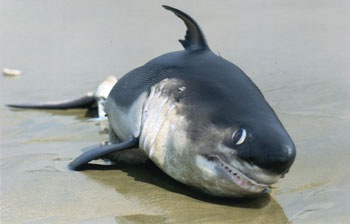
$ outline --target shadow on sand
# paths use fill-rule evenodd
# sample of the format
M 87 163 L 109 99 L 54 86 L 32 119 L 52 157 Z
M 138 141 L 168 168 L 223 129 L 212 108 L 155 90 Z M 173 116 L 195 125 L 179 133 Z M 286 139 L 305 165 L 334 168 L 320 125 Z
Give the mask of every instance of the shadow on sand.
M 119 193 L 132 200 L 136 200 L 146 204 L 146 208 L 155 208 L 164 210 L 163 218 L 168 222 L 182 223 L 191 220 L 196 220 L 196 223 L 210 222 L 221 223 L 231 223 L 235 222 L 242 223 L 288 223 L 288 220 L 279 204 L 267 193 L 262 194 L 257 198 L 237 199 L 212 197 L 197 191 L 192 188 L 178 182 L 168 176 L 155 165 L 151 162 L 146 162 L 148 163 L 137 165 L 120 164 L 116 165 L 106 165 L 88 164 L 81 168 L 88 177 L 96 181 L 113 188 Z M 141 214 L 136 216 L 136 218 L 145 217 Z M 129 219 L 131 217 L 122 217 L 122 221 L 125 218 Z M 121 217 L 115 217 L 118 221 Z
M 94 177 L 90 171 L 113 171 L 117 170 L 125 172 L 129 177 L 133 177 L 134 181 L 142 182 L 154 185 L 171 192 L 188 196 L 194 199 L 210 203 L 229 206 L 245 208 L 258 209 L 263 208 L 267 206 L 271 200 L 271 197 L 269 193 L 264 193 L 254 198 L 246 198 L 242 199 L 226 198 L 215 197 L 208 195 L 190 187 L 179 182 L 171 178 L 158 168 L 155 164 L 150 161 L 143 164 L 133 165 L 126 164 L 110 165 L 88 164 L 81 167 L 81 170 L 85 170 L 88 176 Z M 113 186 L 117 188 L 119 186 Z M 108 172 L 104 173 L 107 174 Z

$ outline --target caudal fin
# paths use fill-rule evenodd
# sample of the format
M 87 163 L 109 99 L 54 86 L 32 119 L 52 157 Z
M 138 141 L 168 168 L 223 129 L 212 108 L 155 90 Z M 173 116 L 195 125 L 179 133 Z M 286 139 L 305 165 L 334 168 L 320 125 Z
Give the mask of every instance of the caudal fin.
M 73 100 L 68 101 L 56 102 L 52 102 L 36 104 L 9 104 L 6 106 L 14 108 L 31 109 L 54 109 L 58 110 L 75 109 L 80 109 L 91 108 L 96 102 L 95 98 L 91 95 L 87 95 Z
M 169 6 L 163 5 L 164 8 L 171 11 L 176 15 L 183 20 L 187 28 L 186 34 L 184 40 L 179 40 L 185 49 L 186 50 L 188 50 L 209 49 L 206 39 L 198 24 L 190 16 L 183 12 L 179 10 Z

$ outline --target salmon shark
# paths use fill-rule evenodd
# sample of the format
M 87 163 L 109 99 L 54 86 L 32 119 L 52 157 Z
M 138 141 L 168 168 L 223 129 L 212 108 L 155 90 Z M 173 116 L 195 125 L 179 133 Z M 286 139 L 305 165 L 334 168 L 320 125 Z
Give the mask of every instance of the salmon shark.
M 84 153 L 69 164 L 71 169 L 78 170 L 92 160 L 106 157 L 116 161 L 138 158 L 150 159 L 169 176 L 178 181 L 214 196 L 227 197 L 247 197 L 260 195 L 287 173 L 296 157 L 295 145 L 275 113 L 257 87 L 238 66 L 211 52 L 205 37 L 198 24 L 188 14 L 169 6 L 162 6 L 182 19 L 187 28 L 185 38 L 180 41 L 185 50 L 164 54 L 129 72 L 119 79 L 112 89 L 105 103 L 105 111 L 108 117 L 110 145 L 98 147 Z

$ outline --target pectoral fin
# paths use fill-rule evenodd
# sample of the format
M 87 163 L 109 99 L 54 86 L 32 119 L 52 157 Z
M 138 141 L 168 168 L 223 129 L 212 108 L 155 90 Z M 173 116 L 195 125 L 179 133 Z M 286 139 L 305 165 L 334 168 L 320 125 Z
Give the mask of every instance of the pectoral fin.
M 129 140 L 118 144 L 108 145 L 95 148 L 83 153 L 83 154 L 79 156 L 68 165 L 69 168 L 73 170 L 79 170 L 80 167 L 95 159 L 97 159 L 101 158 L 101 157 L 113 152 L 120 151 L 133 148 L 138 147 L 139 138 L 133 138 Z

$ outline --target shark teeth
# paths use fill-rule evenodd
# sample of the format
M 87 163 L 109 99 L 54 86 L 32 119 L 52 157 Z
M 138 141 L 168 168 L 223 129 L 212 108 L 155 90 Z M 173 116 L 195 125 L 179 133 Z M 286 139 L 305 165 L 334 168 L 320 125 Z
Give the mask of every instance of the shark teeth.
M 208 156 L 208 160 L 216 162 L 231 178 L 235 184 L 242 188 L 244 190 L 250 192 L 256 193 L 260 193 L 268 188 L 268 185 L 258 183 L 252 179 L 248 177 L 234 167 L 224 162 L 220 159 L 219 158 L 214 156 L 210 156 L 209 158 Z

